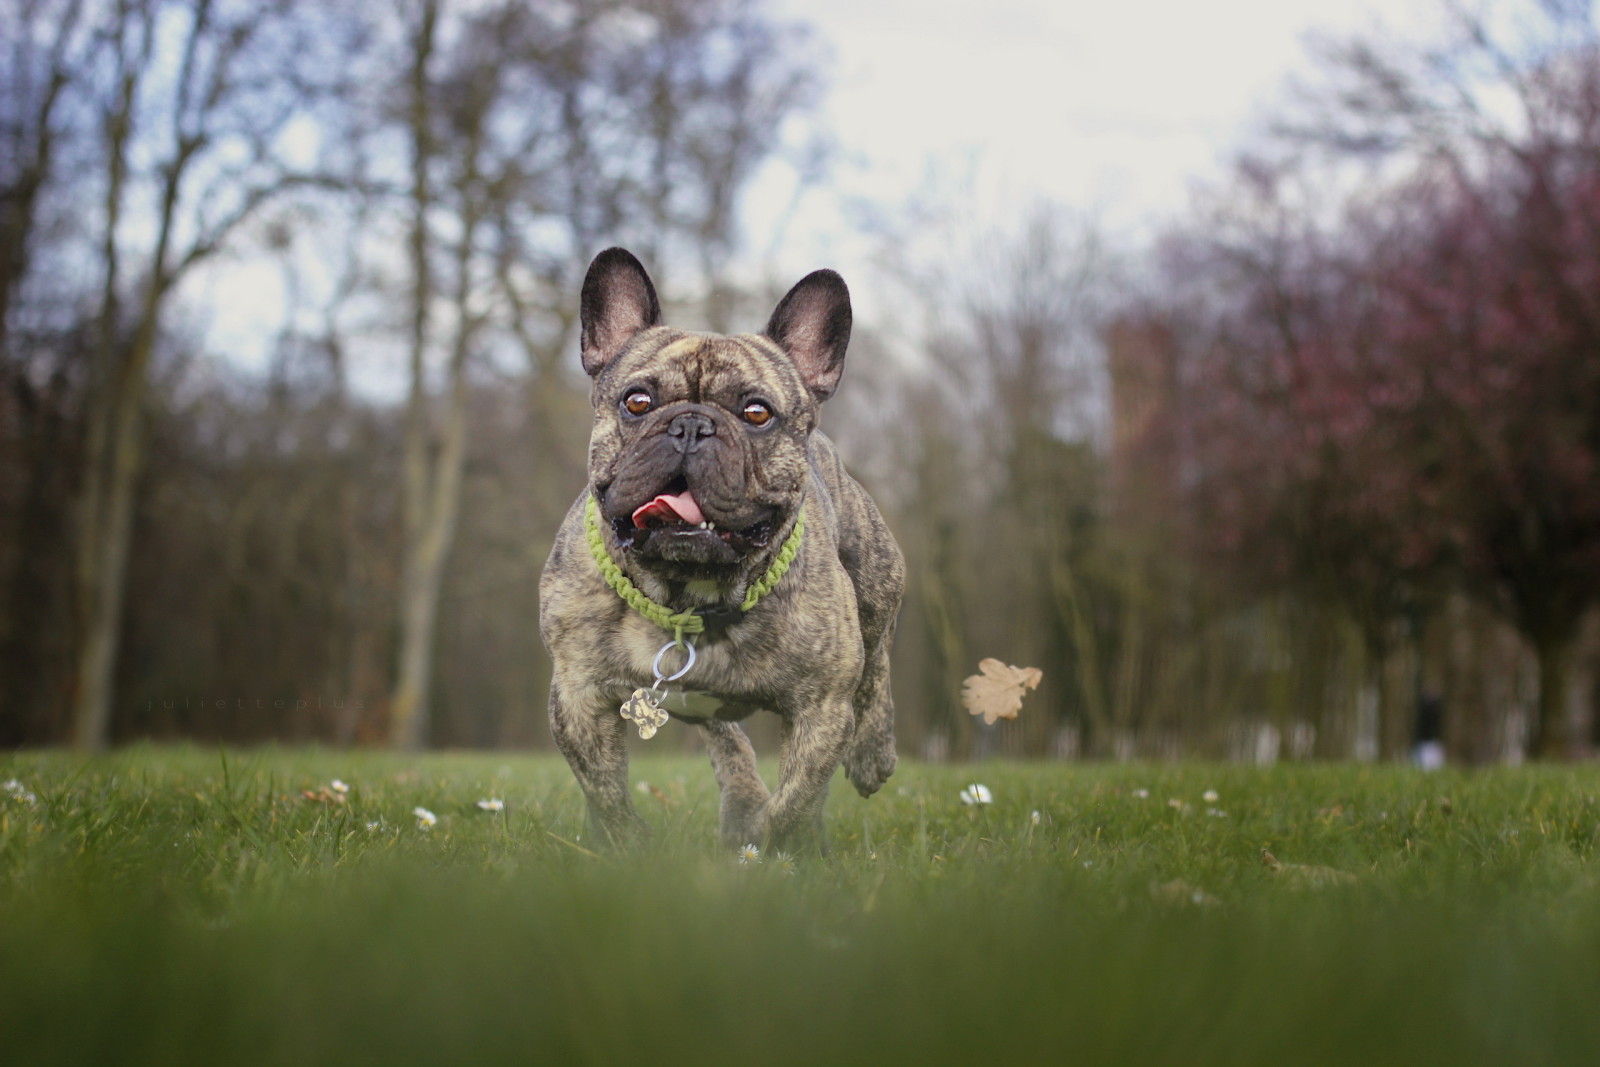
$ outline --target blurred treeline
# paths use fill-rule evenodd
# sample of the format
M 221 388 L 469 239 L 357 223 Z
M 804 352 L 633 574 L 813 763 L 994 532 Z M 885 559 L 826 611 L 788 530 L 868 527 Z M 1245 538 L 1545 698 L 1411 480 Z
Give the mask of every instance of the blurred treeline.
M 595 250 L 625 243 L 655 271 L 674 322 L 720 330 L 757 328 L 790 281 L 735 271 L 740 195 L 764 166 L 785 166 L 798 188 L 827 184 L 820 43 L 748 0 L 371 3 L 25 0 L 0 15 L 9 65 L 0 94 L 0 743 L 97 745 L 142 736 L 480 746 L 544 744 L 545 659 L 537 638 L 537 577 L 558 519 L 582 484 L 589 409 L 573 337 L 577 282 Z M 946 210 L 875 212 L 886 252 L 870 273 L 845 380 L 824 421 L 889 516 L 911 565 L 894 676 L 903 749 L 935 758 L 986 754 L 1403 758 L 1422 731 L 1462 762 L 1582 753 L 1595 729 L 1596 600 L 1600 598 L 1600 49 L 1587 6 L 1540 4 L 1449 16 L 1426 48 L 1370 39 L 1327 41 L 1233 173 L 1152 242 L 1114 241 L 1058 205 L 973 233 Z M 1045 671 L 1019 721 L 979 728 L 960 708 L 960 682 L 986 654 Z M 261 368 L 221 351 L 230 303 L 249 300 L 257 285 L 285 306 Z

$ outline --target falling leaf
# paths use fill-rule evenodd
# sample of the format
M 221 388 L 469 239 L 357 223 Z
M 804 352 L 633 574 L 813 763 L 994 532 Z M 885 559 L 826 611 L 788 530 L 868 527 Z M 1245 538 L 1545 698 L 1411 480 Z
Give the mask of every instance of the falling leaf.
M 980 673 L 969 677 L 963 681 L 962 702 L 971 715 L 983 717 L 986 725 L 992 725 L 1001 718 L 1014 719 L 1018 716 L 1025 691 L 1036 688 L 1042 679 L 1042 672 L 1037 668 L 1020 668 L 1008 665 L 994 658 L 984 658 L 979 665 Z
M 1330 867 L 1283 863 L 1264 847 L 1261 853 L 1262 863 L 1275 874 L 1283 878 L 1286 883 L 1301 888 L 1321 888 L 1331 885 L 1355 883 L 1357 879 L 1354 874 Z

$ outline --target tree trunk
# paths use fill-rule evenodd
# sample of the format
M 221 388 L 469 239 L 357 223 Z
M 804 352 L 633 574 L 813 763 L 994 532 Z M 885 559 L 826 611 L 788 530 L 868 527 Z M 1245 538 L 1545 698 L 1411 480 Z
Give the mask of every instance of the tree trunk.
M 148 365 L 156 334 L 155 307 L 160 297 L 152 293 L 145 317 L 124 360 L 110 382 L 104 400 L 90 409 L 89 442 L 78 533 L 77 570 L 80 628 L 75 683 L 72 695 L 70 742 L 80 751 L 102 750 L 109 745 L 114 672 L 119 641 L 135 489 L 143 457 L 143 419 Z
M 472 265 L 478 230 L 484 216 L 478 155 L 482 142 L 484 110 L 472 115 L 461 171 L 453 186 L 460 199 L 460 233 L 455 244 L 454 337 L 449 354 L 446 408 L 438 446 L 431 454 L 425 360 L 430 331 L 429 307 L 436 293 L 429 257 L 433 241 L 427 217 L 434 200 L 427 169 L 437 150 L 430 127 L 428 63 L 434 47 L 440 5 L 430 2 L 423 7 L 412 71 L 413 203 L 412 255 L 415 278 L 412 336 L 412 380 L 406 431 L 404 485 L 405 539 L 400 598 L 401 646 L 390 712 L 390 743 L 399 749 L 416 750 L 428 743 L 431 721 L 429 701 L 440 592 L 444 571 L 457 526 L 467 438 L 467 361 L 482 317 L 471 309 L 474 280 Z
M 1562 760 L 1571 758 L 1573 752 L 1569 726 L 1569 694 L 1573 663 L 1574 643 L 1571 638 L 1551 638 L 1537 642 L 1535 648 L 1539 670 L 1538 712 L 1532 751 L 1537 758 L 1547 760 Z
M 391 704 L 390 742 L 394 747 L 413 751 L 427 745 L 430 723 L 429 697 L 440 592 L 444 570 L 457 522 L 466 440 L 466 393 L 464 368 L 455 368 L 444 434 L 431 471 L 407 475 L 407 485 L 430 484 L 420 527 L 405 550 L 401 595 L 401 642 L 396 685 Z

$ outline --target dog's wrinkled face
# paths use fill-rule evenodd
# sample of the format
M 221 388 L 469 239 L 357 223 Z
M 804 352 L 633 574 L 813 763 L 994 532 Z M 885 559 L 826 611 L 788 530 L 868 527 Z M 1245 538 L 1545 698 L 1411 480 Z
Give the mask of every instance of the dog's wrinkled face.
M 818 406 L 837 386 L 850 327 L 849 295 L 836 274 L 821 271 L 800 282 L 780 304 L 763 336 L 698 334 L 659 325 L 659 308 L 650 279 L 632 256 L 618 248 L 597 257 L 585 282 L 581 309 L 584 365 L 593 378 L 594 423 L 589 456 L 590 485 L 619 546 L 654 572 L 686 579 L 712 577 L 762 553 L 788 525 L 804 496 L 808 474 L 807 439 L 816 426 Z
M 647 557 L 687 564 L 732 565 L 752 550 L 764 548 L 801 499 L 807 473 L 806 440 L 816 423 L 816 404 L 792 364 L 773 342 L 763 338 L 696 335 L 658 326 L 640 335 L 594 383 L 595 423 L 591 439 L 590 470 L 597 497 L 622 546 Z

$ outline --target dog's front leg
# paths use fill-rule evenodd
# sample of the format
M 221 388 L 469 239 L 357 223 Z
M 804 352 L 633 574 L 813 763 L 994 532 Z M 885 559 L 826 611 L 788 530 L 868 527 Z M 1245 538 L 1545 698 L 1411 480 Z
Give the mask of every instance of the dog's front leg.
M 823 808 L 831 778 L 839 767 L 853 731 L 853 709 L 848 695 L 840 695 L 783 715 L 783 742 L 780 760 L 780 780 L 765 809 L 765 838 L 772 848 L 795 848 L 808 839 L 814 839 L 820 852 L 827 852 L 822 820 Z
M 701 724 L 720 792 L 719 833 L 723 845 L 734 848 L 762 840 L 762 809 L 769 799 L 769 793 L 759 774 L 754 751 L 746 734 L 736 723 L 713 719 Z
M 634 809 L 629 790 L 625 724 L 617 709 L 591 686 L 567 693 L 558 683 L 551 686 L 550 724 L 557 746 L 567 760 L 587 799 L 588 825 L 591 839 L 603 845 L 626 846 L 648 836 L 648 827 Z

